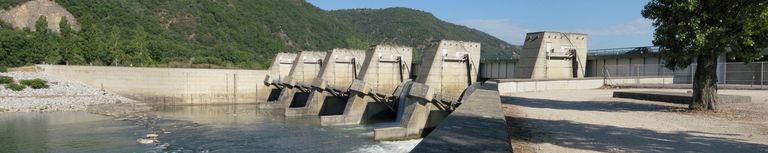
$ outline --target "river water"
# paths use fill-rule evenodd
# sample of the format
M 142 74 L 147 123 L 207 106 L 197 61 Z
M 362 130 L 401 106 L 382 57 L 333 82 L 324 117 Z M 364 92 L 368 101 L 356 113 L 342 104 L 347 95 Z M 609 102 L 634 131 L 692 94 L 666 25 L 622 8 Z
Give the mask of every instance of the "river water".
M 300 153 L 305 152 L 407 152 L 417 144 L 419 140 L 387 142 L 373 141 L 373 126 L 337 126 L 327 127 L 319 126 L 319 117 L 284 117 L 282 110 L 259 110 L 256 105 L 206 105 L 202 106 L 156 106 L 149 113 L 160 117 L 149 121 L 149 123 L 136 121 L 118 121 L 111 117 L 79 112 L 35 113 L 0 113 L 0 152 L 296 152 Z M 148 145 L 137 144 L 136 140 L 148 133 L 160 133 L 160 143 Z

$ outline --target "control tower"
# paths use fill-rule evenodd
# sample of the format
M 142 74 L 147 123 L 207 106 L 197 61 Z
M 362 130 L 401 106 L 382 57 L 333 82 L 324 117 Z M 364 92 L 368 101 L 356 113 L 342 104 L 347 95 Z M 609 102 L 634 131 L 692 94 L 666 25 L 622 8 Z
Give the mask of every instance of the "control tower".
M 578 78 L 584 78 L 587 53 L 587 34 L 581 33 L 549 32 L 535 32 L 526 34 L 525 40 L 522 51 L 518 53 L 520 58 L 515 65 L 515 70 L 514 77 L 525 79 L 555 79 Z

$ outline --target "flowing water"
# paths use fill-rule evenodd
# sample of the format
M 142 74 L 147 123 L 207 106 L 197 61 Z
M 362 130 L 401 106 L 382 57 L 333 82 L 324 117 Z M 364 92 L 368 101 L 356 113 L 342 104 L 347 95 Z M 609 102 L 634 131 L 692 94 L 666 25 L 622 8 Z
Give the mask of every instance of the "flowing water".
M 206 105 L 202 106 L 156 106 L 149 112 L 159 117 L 145 124 L 135 121 L 117 121 L 110 117 L 78 112 L 52 113 L 0 113 L 0 152 L 314 152 L 406 152 L 415 146 L 420 140 L 388 142 L 378 142 L 373 140 L 373 127 L 359 126 L 337 126 L 327 127 L 319 126 L 319 117 L 284 117 L 282 110 L 259 110 L 256 105 Z M 138 145 L 135 140 L 147 134 L 156 132 L 160 135 L 160 143 L 151 145 Z
M 152 151 L 154 147 L 136 144 L 136 139 L 146 133 L 146 128 L 129 122 L 118 122 L 109 117 L 80 112 L 63 112 L 61 113 L 0 113 L 0 152 L 102 152 L 109 151 L 132 152 L 143 152 Z

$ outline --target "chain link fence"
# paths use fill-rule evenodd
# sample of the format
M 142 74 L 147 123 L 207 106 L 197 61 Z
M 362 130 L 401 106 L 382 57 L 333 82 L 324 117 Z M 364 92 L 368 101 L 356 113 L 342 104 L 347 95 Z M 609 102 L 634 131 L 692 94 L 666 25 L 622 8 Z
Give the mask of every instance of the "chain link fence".
M 609 64 L 603 66 L 595 71 L 590 72 L 592 76 L 601 76 L 608 79 L 615 78 L 636 78 L 659 77 L 670 77 L 673 79 L 668 81 L 675 84 L 692 84 L 696 69 L 697 64 L 691 64 L 687 69 L 674 70 L 666 68 L 663 64 L 625 64 L 613 65 Z M 758 62 L 747 64 L 737 62 L 739 63 L 719 63 L 717 67 L 718 84 L 748 85 L 753 86 L 768 86 L 768 62 Z

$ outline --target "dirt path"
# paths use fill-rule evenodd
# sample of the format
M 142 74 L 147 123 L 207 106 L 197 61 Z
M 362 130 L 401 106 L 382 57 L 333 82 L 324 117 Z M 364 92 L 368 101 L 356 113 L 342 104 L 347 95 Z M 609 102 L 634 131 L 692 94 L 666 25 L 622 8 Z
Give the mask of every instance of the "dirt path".
M 728 94 L 749 95 L 753 97 L 753 103 L 724 106 L 720 113 L 692 113 L 684 111 L 687 105 L 672 104 L 637 100 L 611 98 L 613 90 L 570 90 L 566 91 L 555 91 L 520 93 L 507 97 L 502 97 L 503 105 L 510 131 L 515 152 L 768 152 L 768 91 L 721 91 L 720 93 Z M 664 90 L 669 91 L 683 92 L 686 90 Z M 648 89 L 631 89 L 635 90 L 650 90 Z

